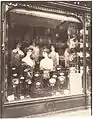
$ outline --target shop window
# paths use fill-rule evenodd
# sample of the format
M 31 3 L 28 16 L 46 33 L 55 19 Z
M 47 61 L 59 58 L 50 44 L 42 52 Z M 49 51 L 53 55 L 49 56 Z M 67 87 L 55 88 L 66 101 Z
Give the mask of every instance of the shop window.
M 32 98 L 32 99 L 39 98 L 58 96 L 69 96 L 73 95 L 82 94 L 83 92 L 83 42 L 82 31 L 83 27 L 79 27 L 78 23 L 65 22 L 66 25 L 65 25 L 63 29 L 62 25 L 58 28 L 49 28 L 42 26 L 30 25 L 21 24 L 20 22 L 12 23 L 10 19 L 10 22 L 8 28 L 8 40 L 6 40 L 6 58 L 5 56 L 6 62 L 6 82 L 7 82 L 5 86 L 6 92 L 5 100 L 9 102 L 14 101 L 27 99 Z M 26 14 L 25 17 L 26 19 Z M 24 20 L 26 23 L 25 19 Z

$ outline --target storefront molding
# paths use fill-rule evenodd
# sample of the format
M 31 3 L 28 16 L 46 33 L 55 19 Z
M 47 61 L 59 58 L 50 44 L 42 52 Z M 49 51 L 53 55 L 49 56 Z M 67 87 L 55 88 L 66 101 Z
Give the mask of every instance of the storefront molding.
M 33 115 L 22 117 L 25 118 L 35 118 L 39 117 L 43 116 L 41 117 L 48 116 L 48 117 L 52 115 L 54 116 L 55 115 L 62 114 L 63 117 L 65 113 L 65 116 L 67 116 L 70 114 L 68 113 L 75 112 L 85 110 L 87 111 L 91 109 L 90 108 L 89 106 L 88 109 L 84 109 L 86 108 L 83 106 L 82 107 L 78 107 L 64 110 L 60 110 L 51 112 L 49 112 L 42 114 Z M 66 114 L 67 114 L 68 115 L 66 115 Z M 73 115 L 74 115 L 74 114 L 73 113 Z M 71 114 L 71 116 L 72 116 L 72 115 Z
M 84 11 L 85 12 L 84 10 L 88 10 L 86 12 L 89 12 L 90 10 L 90 8 L 85 8 L 87 9 L 82 10 L 84 8 L 80 6 L 78 9 L 77 8 L 79 6 L 74 6 L 73 4 L 74 7 L 70 7 L 69 4 L 65 5 L 67 3 L 62 2 L 61 5 L 57 3 L 49 2 L 45 2 L 44 4 L 44 2 L 40 4 L 31 2 L 29 3 L 25 2 L 27 3 L 23 2 L 9 2 L 7 3 L 6 1 L 6 13 L 7 13 L 13 9 L 26 9 L 38 11 L 48 12 L 49 13 L 54 13 L 58 14 L 62 15 L 60 14 L 70 16 L 77 18 L 80 22 L 82 22 L 82 18 L 81 17 Z M 67 11 L 68 9 L 68 5 L 70 9 L 71 10 Z M 74 9 L 72 11 L 71 8 L 72 8 Z M 82 11 L 78 11 L 78 10 L 80 10 Z M 77 10 L 76 12 L 75 9 Z
M 69 8 L 71 12 L 72 11 L 74 10 L 74 12 L 90 12 L 92 10 L 90 8 L 82 6 L 71 4 L 63 2 L 55 2 L 51 1 L 53 2 L 48 2 L 48 3 L 57 7 L 60 6 L 58 7 L 63 7 L 68 10 Z
M 14 7 L 18 6 L 21 7 L 19 6 L 23 7 L 21 6 L 31 8 L 33 8 L 31 7 L 43 10 L 44 9 L 45 10 L 46 9 L 48 11 L 53 11 L 51 10 L 55 11 L 56 9 L 56 12 L 63 12 L 59 10 L 65 9 L 64 10 L 68 11 L 69 8 L 71 10 L 68 12 L 72 12 L 73 11 L 73 13 L 76 12 L 89 12 L 92 10 L 90 8 L 82 6 L 71 4 L 63 2 L 55 2 L 51 1 L 53 2 L 8 2 L 7 6 L 8 5 L 10 7 Z M 73 10 L 74 9 L 74 12 Z
M 62 2 L 61 3 L 59 2 L 43 2 L 39 3 L 31 2 L 27 3 L 29 2 L 5 2 L 6 6 L 6 13 L 10 13 L 8 12 L 11 11 L 13 9 L 26 9 L 30 10 L 41 11 L 45 12 L 58 14 L 63 15 L 71 16 L 77 18 L 81 23 L 83 22 L 83 18 L 82 17 L 83 13 L 87 13 L 89 15 L 91 11 L 91 10 L 90 8 L 76 5 L 74 5 Z
M 17 117 L 15 118 L 20 117 L 34 115 L 38 114 L 42 114 L 50 112 L 52 112 L 60 110 L 64 110 L 64 111 L 68 109 L 72 109 L 80 107 L 84 107 L 87 108 L 88 104 L 89 106 L 88 101 L 86 105 L 85 104 L 86 101 L 84 100 L 87 98 L 88 100 L 88 96 L 85 99 L 85 96 L 83 95 L 77 95 L 75 96 L 60 97 L 56 98 L 47 98 L 39 100 L 32 100 L 31 102 L 31 98 L 29 101 L 23 101 L 22 103 L 22 101 L 14 103 L 5 103 L 4 106 L 4 116 L 2 117 L 12 118 Z

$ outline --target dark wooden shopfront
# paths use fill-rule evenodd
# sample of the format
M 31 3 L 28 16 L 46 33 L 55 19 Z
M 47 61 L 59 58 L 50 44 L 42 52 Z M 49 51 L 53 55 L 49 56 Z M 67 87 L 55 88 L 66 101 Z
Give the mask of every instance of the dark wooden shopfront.
M 90 102 L 88 102 L 88 96 L 86 90 L 86 37 L 85 33 L 86 27 L 86 17 L 88 13 L 91 17 L 91 8 L 85 7 L 87 6 L 82 6 L 74 5 L 69 3 L 63 2 L 2 2 L 1 17 L 2 18 L 1 23 L 1 46 L 1 50 L 0 57 L 1 61 L 0 66 L 1 77 L 0 81 L 1 97 L 1 114 L 2 112 L 1 117 L 7 118 L 7 117 L 11 118 L 28 116 L 33 115 L 46 113 L 56 111 L 61 111 L 59 110 L 65 111 L 83 108 L 85 109 L 89 107 L 90 106 Z M 7 14 L 10 14 L 15 15 L 11 17 L 11 23 L 14 19 L 13 20 L 14 16 L 16 18 L 16 13 L 12 14 L 14 9 L 21 9 L 25 10 L 26 9 L 30 12 L 31 10 L 34 11 L 53 14 L 62 15 L 60 14 L 65 14 L 70 18 L 69 16 L 73 17 L 74 15 L 75 20 L 80 21 L 82 24 L 84 32 L 83 33 L 83 65 L 84 71 L 83 78 L 85 82 L 84 85 L 84 94 L 80 94 L 76 95 L 61 97 L 47 97 L 36 99 L 28 99 L 21 101 L 8 102 L 4 102 L 5 98 L 4 99 L 5 91 L 5 68 L 4 70 L 5 62 L 5 41 L 6 37 L 8 40 L 7 29 L 8 31 L 8 26 L 7 24 L 8 22 L 6 18 L 7 18 Z M 32 22 L 36 22 L 39 21 L 39 25 L 41 24 L 46 25 L 45 23 L 43 24 L 40 19 L 36 21 L 34 21 L 34 18 L 32 19 L 27 18 L 30 16 L 22 15 L 23 14 L 19 15 L 18 19 L 16 19 L 16 21 L 18 24 L 25 24 L 29 25 L 31 21 L 29 20 L 32 20 Z M 47 23 L 47 27 L 55 27 L 56 24 L 58 25 L 58 23 L 55 19 L 55 24 L 54 26 L 51 19 L 48 25 Z M 22 21 L 23 17 L 24 18 L 28 21 L 24 22 L 25 20 Z M 5 9 L 5 6 L 7 6 L 8 10 Z M 55 39 L 54 33 L 52 37 Z M 20 26 L 19 28 L 21 29 Z M 65 25 L 67 25 L 66 23 Z M 32 35 L 31 37 L 33 37 Z M 12 44 L 11 46 L 13 46 Z M 16 38 L 16 35 L 15 36 Z

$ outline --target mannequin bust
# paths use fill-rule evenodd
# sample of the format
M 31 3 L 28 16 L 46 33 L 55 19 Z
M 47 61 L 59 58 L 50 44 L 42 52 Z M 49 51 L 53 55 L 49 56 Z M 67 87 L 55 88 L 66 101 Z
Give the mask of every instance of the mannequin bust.
M 21 63 L 22 58 L 24 57 L 24 53 L 23 52 L 20 48 L 21 48 L 21 43 L 18 43 L 15 49 L 12 50 L 11 55 L 11 61 L 10 62 L 11 66 L 19 67 Z
M 32 44 L 33 45 L 31 45 L 28 47 L 33 49 L 32 58 L 33 58 L 35 62 L 37 62 L 39 57 L 39 48 L 35 43 L 34 41 Z
M 27 81 L 29 78 L 31 80 L 33 76 L 33 72 L 35 67 L 35 63 L 34 60 L 31 59 L 31 57 L 33 49 L 29 48 L 27 48 L 26 56 L 22 59 L 22 63 L 24 67 L 24 71 L 26 71 L 26 77 Z
M 22 62 L 31 67 L 32 68 L 34 68 L 35 64 L 34 60 L 31 59 L 31 57 L 33 49 L 29 48 L 28 47 L 26 55 L 22 60 Z
M 51 51 L 49 55 L 49 56 L 53 61 L 53 69 L 55 70 L 57 66 L 58 64 L 59 66 L 59 54 L 55 51 L 55 47 L 53 46 L 51 46 Z
M 40 70 L 43 70 L 43 78 L 45 79 L 49 79 L 50 77 L 50 72 L 53 71 L 53 60 L 48 57 L 49 51 L 49 49 L 44 49 L 43 52 L 43 57 L 44 57 L 40 62 Z
M 48 57 L 49 51 L 48 49 L 44 49 L 43 52 L 43 57 L 44 57 L 40 62 L 40 69 L 42 70 L 46 70 L 53 71 L 53 60 Z

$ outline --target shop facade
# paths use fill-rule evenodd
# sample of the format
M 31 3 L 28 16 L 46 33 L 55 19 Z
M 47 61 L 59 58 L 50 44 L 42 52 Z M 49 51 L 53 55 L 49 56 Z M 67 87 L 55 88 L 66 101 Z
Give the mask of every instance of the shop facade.
M 88 97 L 91 97 L 91 68 L 92 70 L 91 63 L 91 40 L 92 42 L 91 35 L 91 7 L 83 6 L 65 2 L 2 2 L 2 14 L 1 19 L 2 17 L 1 27 L 2 31 L 1 36 L 1 90 L 2 101 L 1 99 L 2 105 L 2 117 L 20 117 L 33 115 L 46 113 L 50 112 L 63 110 L 64 111 L 72 109 L 83 108 L 87 108 L 92 105 Z M 56 59 L 57 60 L 53 59 L 53 68 L 52 65 L 52 59 L 53 53 L 57 54 Z

